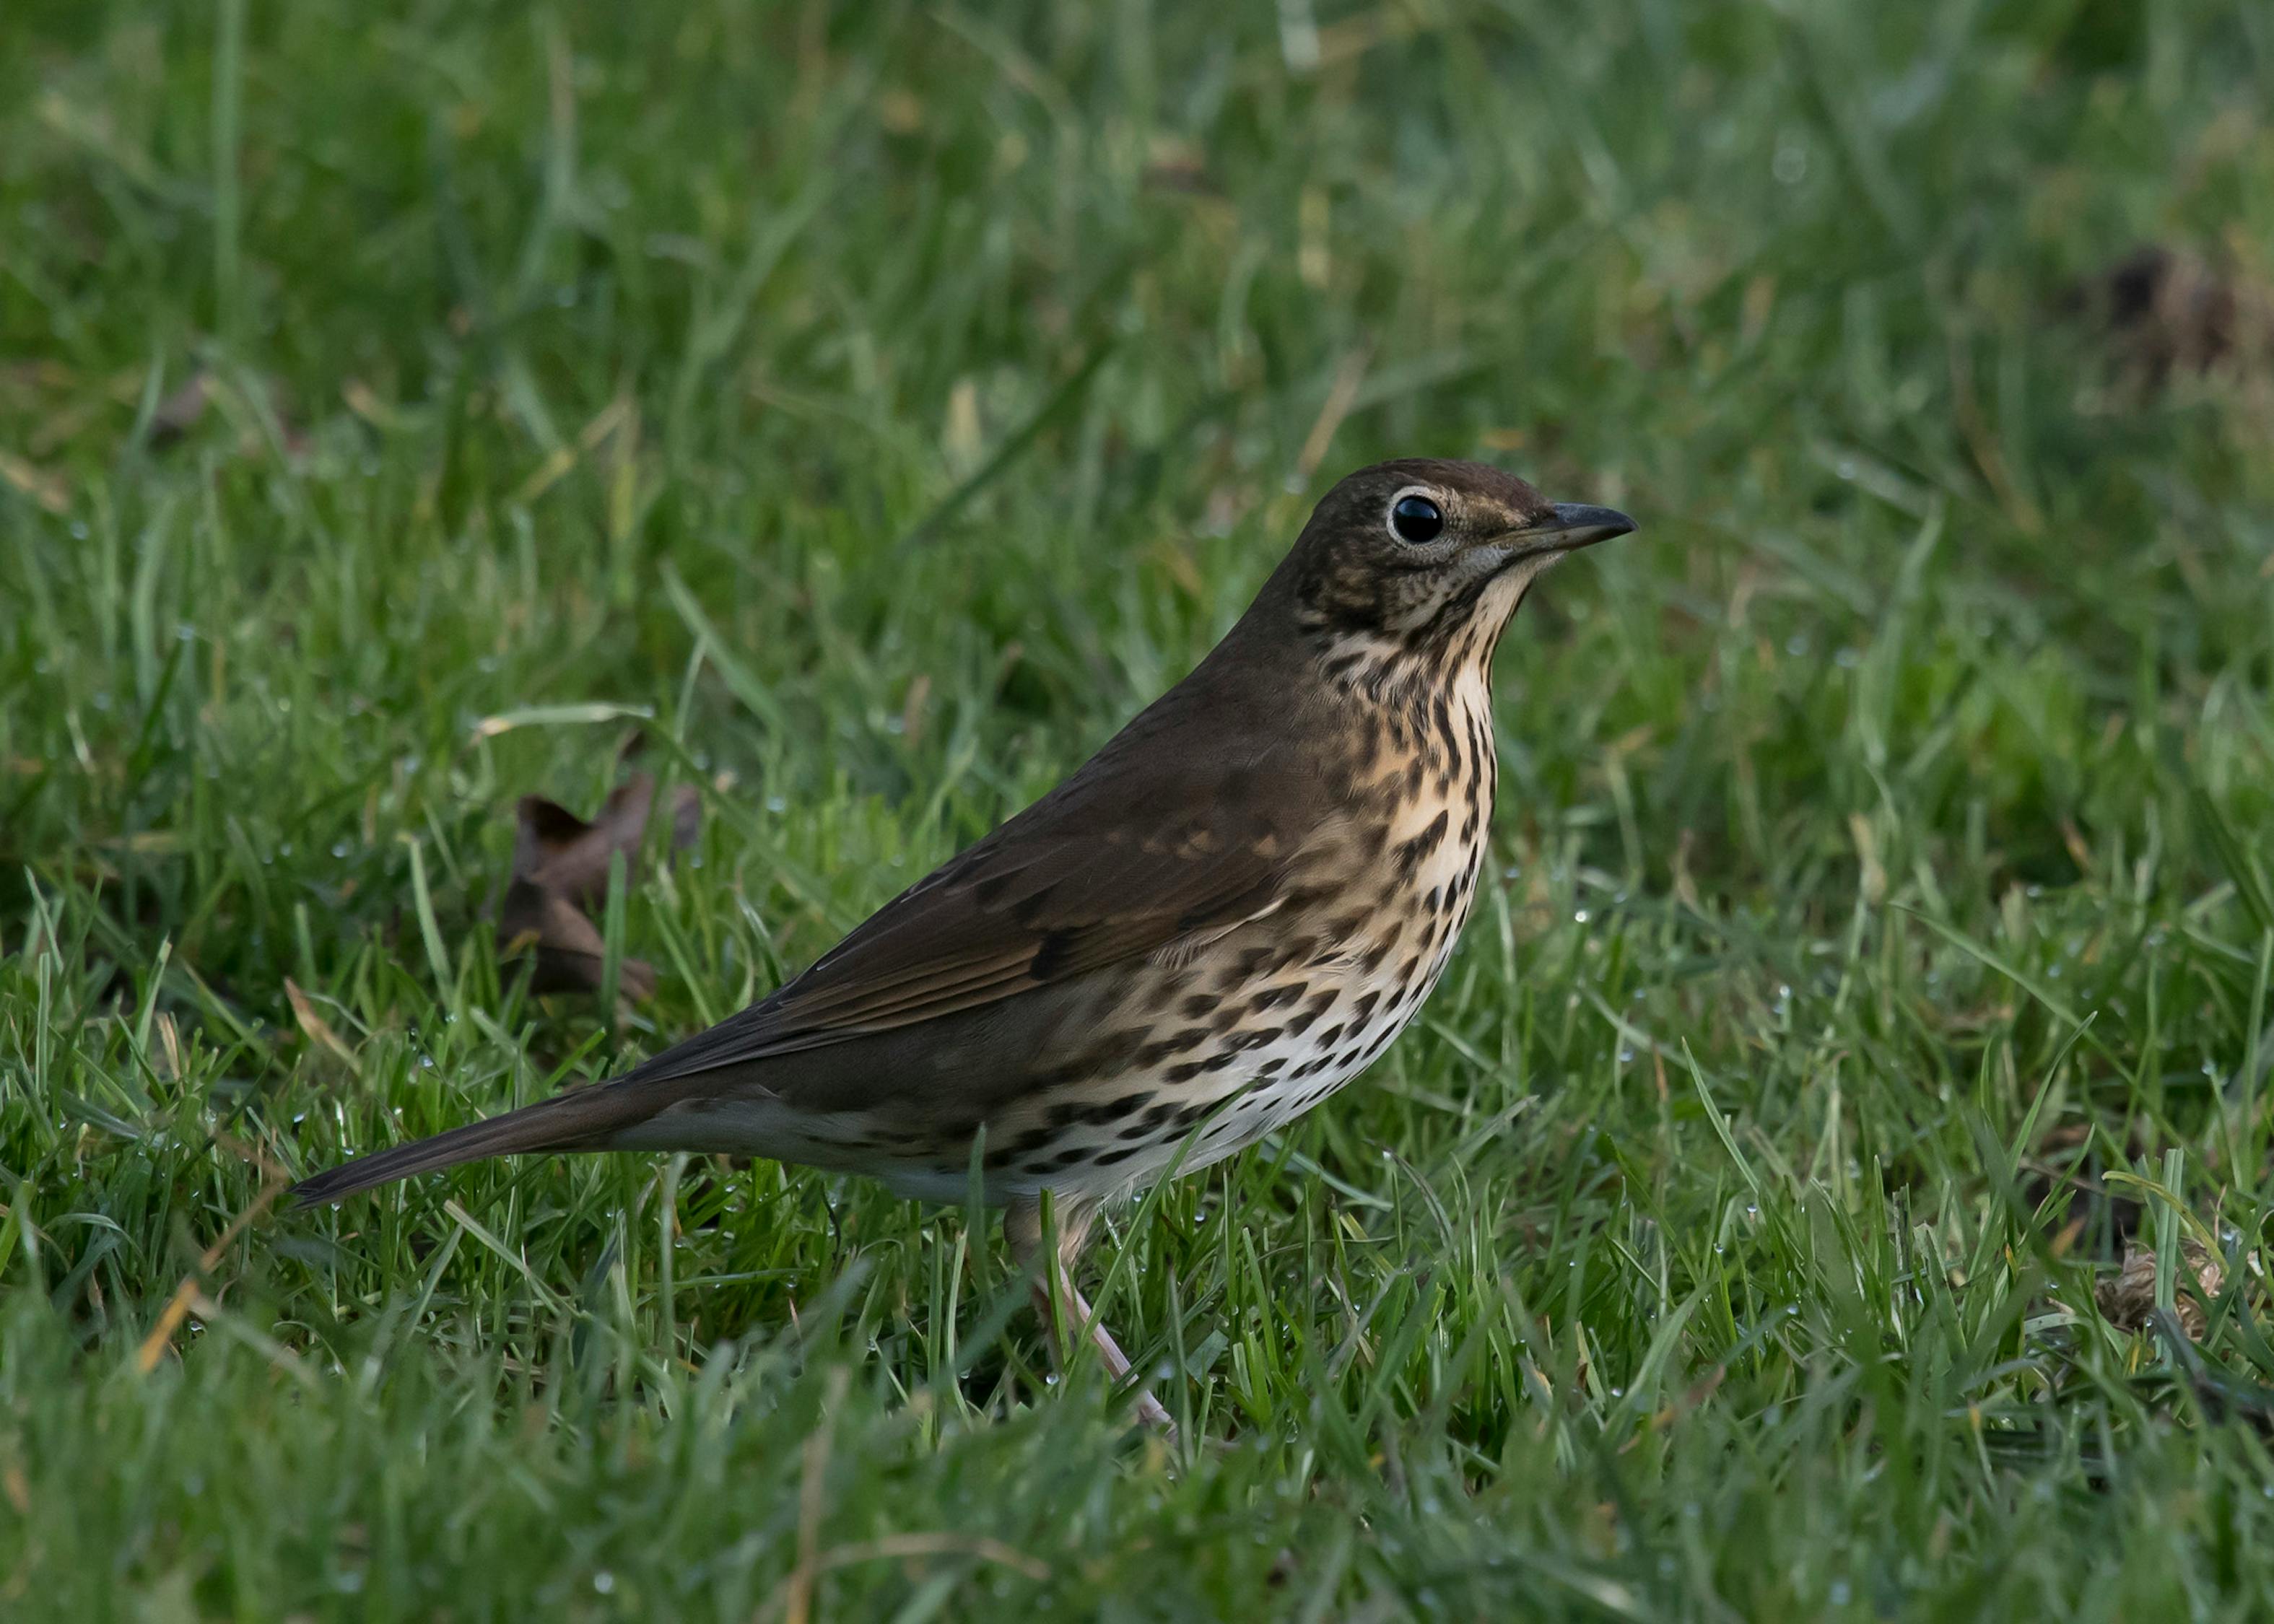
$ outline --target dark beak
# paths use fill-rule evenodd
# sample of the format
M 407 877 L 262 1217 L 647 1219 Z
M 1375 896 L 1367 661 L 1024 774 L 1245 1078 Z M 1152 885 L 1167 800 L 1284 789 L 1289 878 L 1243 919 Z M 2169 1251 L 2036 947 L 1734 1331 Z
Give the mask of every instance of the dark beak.
M 1553 517 L 1518 534 L 1536 550 L 1570 552 L 1632 532 L 1638 528 L 1635 521 L 1623 512 L 1603 507 L 1559 503 L 1554 506 Z

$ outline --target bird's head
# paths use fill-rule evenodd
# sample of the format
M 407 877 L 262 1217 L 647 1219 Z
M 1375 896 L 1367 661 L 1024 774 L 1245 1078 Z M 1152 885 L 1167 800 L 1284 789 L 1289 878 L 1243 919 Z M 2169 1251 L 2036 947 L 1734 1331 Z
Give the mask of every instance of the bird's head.
M 1341 480 L 1320 502 L 1272 585 L 1305 633 L 1329 641 L 1419 652 L 1466 650 L 1487 657 L 1530 582 L 1570 552 L 1634 530 L 1634 521 L 1611 508 L 1552 502 L 1523 479 L 1486 464 L 1408 458 L 1368 467 Z

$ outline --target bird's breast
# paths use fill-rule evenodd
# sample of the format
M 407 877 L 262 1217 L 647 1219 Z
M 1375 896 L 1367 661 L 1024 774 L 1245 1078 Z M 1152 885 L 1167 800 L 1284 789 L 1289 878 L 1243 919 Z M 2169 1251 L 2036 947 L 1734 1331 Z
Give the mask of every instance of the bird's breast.
M 927 1025 L 921 1043 L 880 1041 L 871 1058 L 908 1084 L 876 1112 L 787 1122 L 771 1100 L 754 1100 L 715 1136 L 746 1141 L 794 1136 L 796 1159 L 877 1173 L 907 1193 L 960 1199 L 977 1159 L 988 1199 L 1001 1201 L 1046 1188 L 1103 1195 L 1177 1169 L 1189 1171 L 1230 1154 L 1317 1104 L 1373 1064 L 1415 1015 L 1442 973 L 1472 906 L 1487 835 L 1495 762 L 1481 682 L 1426 685 L 1397 705 L 1353 706 L 1337 752 L 1321 759 L 1334 784 L 1334 816 L 1292 844 L 1277 896 L 1247 921 L 1158 953 L 1031 993 L 996 1009 Z M 979 1076 L 964 1050 L 998 1056 L 998 1066 Z

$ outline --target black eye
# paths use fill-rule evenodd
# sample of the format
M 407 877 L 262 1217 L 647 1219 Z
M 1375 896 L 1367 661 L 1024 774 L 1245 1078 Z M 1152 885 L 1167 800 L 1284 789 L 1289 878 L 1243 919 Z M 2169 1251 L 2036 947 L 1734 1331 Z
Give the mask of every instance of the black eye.
M 1425 544 L 1437 538 L 1444 529 L 1444 516 L 1438 504 L 1425 496 L 1408 493 L 1393 505 L 1390 515 L 1390 528 L 1400 539 L 1413 545 Z

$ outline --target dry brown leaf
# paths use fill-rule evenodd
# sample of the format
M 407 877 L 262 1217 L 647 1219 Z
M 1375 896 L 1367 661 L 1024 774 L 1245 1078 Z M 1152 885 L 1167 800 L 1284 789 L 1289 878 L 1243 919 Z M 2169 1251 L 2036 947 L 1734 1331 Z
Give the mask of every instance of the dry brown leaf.
M 2129 1242 L 2119 1271 L 2095 1284 L 2095 1299 L 2104 1317 L 2119 1331 L 2135 1331 L 2147 1324 L 2154 1311 L 2157 1257 L 2152 1250 Z M 2196 1286 L 2205 1298 L 2216 1297 L 2223 1284 L 2223 1271 L 2218 1259 L 2198 1243 L 2191 1240 L 2181 1243 L 2181 1265 L 2192 1274 Z M 2199 1339 L 2205 1328 L 2202 1306 L 2183 1289 L 2176 1295 L 2175 1315 L 2189 1339 Z
M 501 910 L 499 930 L 501 957 L 510 958 L 533 951 L 536 964 L 531 990 L 538 993 L 595 991 L 603 984 L 605 966 L 605 938 L 598 927 L 572 900 L 529 881 L 516 880 L 509 886 Z M 619 966 L 619 992 L 639 1000 L 652 995 L 658 981 L 651 964 L 627 956 Z
M 542 796 L 523 796 L 517 805 L 518 825 L 512 878 L 500 910 L 498 934 L 501 957 L 533 951 L 536 964 L 532 989 L 539 993 L 599 990 L 605 968 L 605 939 L 588 912 L 605 906 L 612 861 L 619 853 L 624 858 L 627 885 L 637 878 L 640 847 L 654 801 L 654 778 L 640 772 L 613 791 L 595 818 L 588 822 Z M 692 844 L 699 826 L 700 798 L 692 786 L 680 786 L 672 795 L 670 849 L 675 853 Z M 619 990 L 626 996 L 644 999 L 655 991 L 657 973 L 645 960 L 625 958 L 619 967 Z
M 2104 324 L 2141 381 L 2150 387 L 2161 387 L 2175 372 L 2200 374 L 2232 368 L 2259 372 L 2274 366 L 2274 289 L 2189 251 L 2150 244 L 2133 252 L 2071 292 L 2068 302 Z
M 627 861 L 627 883 L 636 881 L 641 843 L 652 806 L 655 785 L 651 776 L 640 772 L 613 791 L 594 819 L 588 822 L 542 796 L 523 796 L 518 804 L 519 828 L 514 861 L 514 876 L 568 898 L 584 908 L 596 908 L 605 903 L 612 858 L 621 852 Z M 672 851 L 683 850 L 693 842 L 699 824 L 699 796 L 691 785 L 676 786 L 670 808 Z

